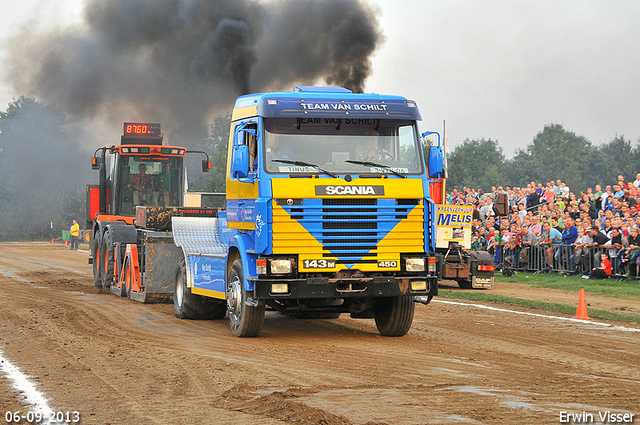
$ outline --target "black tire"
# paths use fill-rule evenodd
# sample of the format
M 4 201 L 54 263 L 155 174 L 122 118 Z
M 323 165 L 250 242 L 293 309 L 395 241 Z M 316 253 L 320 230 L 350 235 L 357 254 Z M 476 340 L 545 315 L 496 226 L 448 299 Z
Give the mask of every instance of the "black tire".
M 328 320 L 337 319 L 341 316 L 341 312 L 323 311 L 300 311 L 295 314 L 295 317 L 301 319 L 323 319 Z
M 102 281 L 102 289 L 109 289 L 113 282 L 114 264 L 114 247 L 112 243 L 110 243 L 110 230 L 107 229 L 102 236 L 102 240 L 100 252 L 101 259 Z
M 133 268 L 131 265 L 131 261 L 128 257 L 124 263 L 122 272 L 124 273 L 124 279 L 122 283 L 121 290 L 121 297 L 128 297 L 131 289 L 133 276 Z
M 265 309 L 265 305 L 262 301 L 256 305 L 248 305 L 247 301 L 251 294 L 244 289 L 244 277 L 241 259 L 236 259 L 233 263 L 228 275 L 226 286 L 227 307 L 231 329 L 233 334 L 238 337 L 254 337 L 258 336 L 264 323 Z
M 374 305 L 374 317 L 377 328 L 382 336 L 396 337 L 405 335 L 411 327 L 415 309 L 415 304 L 412 296 L 401 296 L 399 297 L 393 297 L 377 299 Z
M 472 289 L 472 284 L 471 280 L 466 279 L 462 279 L 457 281 L 458 285 L 461 289 Z
M 191 289 L 187 286 L 186 275 L 186 266 L 184 257 L 180 257 L 175 282 L 173 293 L 174 311 L 177 318 L 184 319 L 221 319 L 225 317 L 227 308 L 226 301 L 205 297 L 191 293 Z
M 100 257 L 101 247 L 101 241 L 102 243 L 101 233 L 97 232 L 91 242 L 91 248 L 93 259 L 93 272 L 94 286 L 100 288 L 102 287 L 102 269 L 100 263 L 101 255 Z
M 88 230 L 81 230 L 80 233 L 78 240 L 79 245 L 81 243 L 87 242 L 88 243 L 89 243 L 90 231 Z

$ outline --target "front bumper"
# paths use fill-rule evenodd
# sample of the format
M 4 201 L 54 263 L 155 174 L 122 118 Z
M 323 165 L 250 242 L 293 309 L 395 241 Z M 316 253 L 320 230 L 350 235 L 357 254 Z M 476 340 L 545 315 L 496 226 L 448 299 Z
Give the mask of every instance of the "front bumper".
M 364 298 L 410 296 L 436 296 L 438 292 L 437 276 L 392 277 L 382 276 L 375 277 L 365 278 L 333 279 L 327 278 L 290 279 L 286 278 L 261 278 L 254 280 L 254 298 L 258 300 L 263 299 L 295 299 L 328 298 Z M 285 293 L 272 293 L 272 284 L 288 284 L 289 291 Z M 426 282 L 426 290 L 411 290 L 411 282 Z

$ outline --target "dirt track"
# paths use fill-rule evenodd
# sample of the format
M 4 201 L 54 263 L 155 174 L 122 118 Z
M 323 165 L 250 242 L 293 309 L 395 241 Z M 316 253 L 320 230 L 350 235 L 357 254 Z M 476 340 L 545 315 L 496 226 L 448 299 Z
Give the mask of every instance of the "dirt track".
M 354 320 L 345 315 L 337 320 L 302 321 L 268 311 L 261 338 L 243 339 L 232 337 L 227 321 L 187 321 L 174 318 L 172 305 L 143 305 L 94 289 L 86 254 L 40 244 L 0 244 L 0 347 L 4 357 L 30 376 L 55 410 L 80 412 L 83 424 L 188 424 L 211 423 L 234 424 L 451 424 L 503 424 L 560 423 L 560 412 L 592 413 L 598 422 L 598 411 L 640 414 L 640 333 L 613 328 L 437 303 L 427 306 L 418 305 L 414 325 L 407 336 L 400 338 L 380 338 L 372 320 Z M 22 397 L 4 376 L 0 379 L 0 412 L 26 410 Z M 576 303 L 576 295 L 567 293 L 565 303 Z

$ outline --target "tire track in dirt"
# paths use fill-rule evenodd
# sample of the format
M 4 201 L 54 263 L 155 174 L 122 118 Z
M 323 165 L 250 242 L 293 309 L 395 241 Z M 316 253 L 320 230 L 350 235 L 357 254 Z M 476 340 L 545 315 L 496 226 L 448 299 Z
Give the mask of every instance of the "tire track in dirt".
M 551 359 L 554 363 L 581 369 L 587 367 L 600 374 L 614 375 L 620 378 L 628 378 L 640 381 L 640 372 L 631 361 L 638 340 L 632 336 L 622 334 L 616 336 L 616 349 L 612 351 L 610 347 L 602 348 L 602 339 L 611 332 L 606 329 L 592 327 L 587 324 L 564 324 L 556 323 L 548 319 L 536 318 L 512 322 L 509 331 L 505 330 L 503 336 L 496 337 L 495 332 L 487 329 L 495 326 L 495 321 L 488 320 L 494 316 L 462 307 L 462 311 L 466 311 L 470 326 L 475 326 L 475 330 L 470 332 L 467 326 L 463 332 L 452 326 L 430 323 L 425 327 L 419 322 L 414 324 L 413 332 L 422 332 L 426 334 L 437 334 L 439 341 L 453 344 L 459 347 L 473 347 L 474 351 L 480 350 L 487 353 L 492 353 L 490 357 L 508 355 L 521 357 L 522 361 L 541 360 L 545 362 Z M 553 344 L 542 348 L 541 344 L 548 336 L 550 327 L 554 332 Z M 517 341 L 513 337 L 514 333 L 518 335 Z M 576 339 L 576 333 L 583 334 Z
M 26 344 L 46 346 L 47 358 L 23 362 L 25 368 L 32 371 L 33 376 L 41 375 L 34 368 L 41 367 L 45 370 L 59 370 L 64 373 L 46 372 L 40 383 L 50 393 L 57 393 L 55 386 L 72 387 L 65 392 L 81 399 L 86 391 L 92 394 L 84 410 L 110 412 L 94 423 L 104 423 L 102 419 L 120 418 L 127 422 L 126 418 L 139 418 L 140 422 L 164 424 L 175 412 L 164 414 L 169 403 L 177 408 L 183 403 L 186 413 L 180 418 L 186 423 L 196 423 L 203 420 L 202 413 L 195 413 L 188 408 L 192 403 L 209 406 L 212 394 L 207 395 L 208 379 L 192 373 L 200 367 L 189 362 L 173 362 L 162 343 L 146 325 L 155 323 L 154 327 L 163 327 L 158 322 L 174 320 L 144 310 L 143 306 L 107 294 L 85 295 L 75 292 L 61 292 L 18 282 L 13 285 L 3 285 L 0 291 L 0 298 L 6 297 L 9 291 L 14 302 L 28 307 L 11 312 L 4 310 L 0 316 L 4 323 L 11 323 L 15 333 L 22 334 L 18 347 Z M 171 371 L 155 370 L 166 358 L 172 363 Z M 44 360 L 56 366 L 37 366 L 38 360 Z M 19 358 L 24 350 L 16 347 L 13 351 Z M 60 404 L 66 405 L 65 396 L 56 398 Z M 245 419 L 238 419 L 237 423 L 247 423 L 247 416 L 242 414 Z M 139 321 L 138 326 L 130 326 L 130 321 Z M 79 302 L 78 298 L 89 298 L 89 302 Z M 35 285 L 47 285 L 46 281 L 35 282 Z M 78 375 L 82 375 L 81 382 L 74 382 Z M 52 279 L 51 275 L 42 274 L 45 279 Z M 83 423 L 91 423 L 89 418 L 83 418 Z M 131 310 L 137 314 L 127 314 Z M 204 410 L 215 411 L 210 407 Z M 149 417 L 149 411 L 155 412 Z

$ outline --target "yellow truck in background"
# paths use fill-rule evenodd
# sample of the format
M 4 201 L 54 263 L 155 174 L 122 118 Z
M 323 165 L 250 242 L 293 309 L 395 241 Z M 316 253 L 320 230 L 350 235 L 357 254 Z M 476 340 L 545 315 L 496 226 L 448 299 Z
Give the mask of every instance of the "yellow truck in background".
M 492 255 L 485 251 L 470 251 L 472 239 L 473 206 L 448 205 L 438 204 L 436 215 L 436 254 L 441 255 L 439 277 L 444 280 L 455 280 L 462 289 L 492 289 L 494 285 L 495 266 Z

